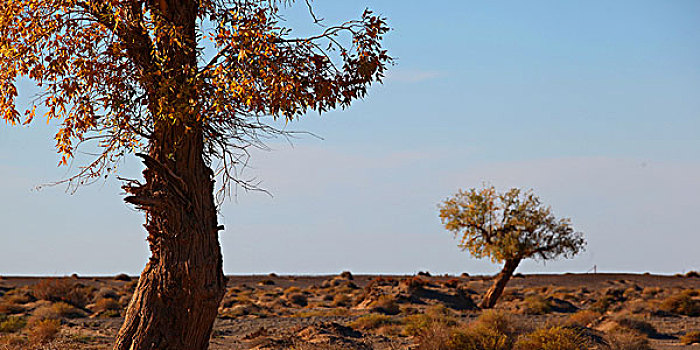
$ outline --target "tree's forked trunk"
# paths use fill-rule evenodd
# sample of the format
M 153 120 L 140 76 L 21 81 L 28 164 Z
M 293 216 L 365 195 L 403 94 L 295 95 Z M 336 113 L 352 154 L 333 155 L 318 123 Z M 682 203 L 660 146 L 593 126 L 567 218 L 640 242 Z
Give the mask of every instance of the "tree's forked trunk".
M 225 279 L 222 268 L 222 257 L 218 237 L 217 212 L 213 197 L 213 174 L 202 158 L 202 132 L 184 130 L 176 126 L 169 126 L 155 131 L 159 144 L 152 144 L 149 155 L 141 155 L 146 165 L 144 172 L 146 184 L 135 186 L 125 186 L 125 190 L 132 195 L 124 200 L 146 211 L 148 239 L 152 255 L 140 278 L 128 308 L 124 323 L 118 334 L 114 350 L 204 350 L 208 348 L 211 333 L 220 302 L 225 292 Z
M 494 307 L 498 299 L 501 295 L 506 285 L 512 276 L 518 265 L 521 259 L 507 259 L 503 268 L 499 274 L 497 275 L 493 284 L 489 289 L 485 295 L 479 306 L 483 309 L 489 309 Z

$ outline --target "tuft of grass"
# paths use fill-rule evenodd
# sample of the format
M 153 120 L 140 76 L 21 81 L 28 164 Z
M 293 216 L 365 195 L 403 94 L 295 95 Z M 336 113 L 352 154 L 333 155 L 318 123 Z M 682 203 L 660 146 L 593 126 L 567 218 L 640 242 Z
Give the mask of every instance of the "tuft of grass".
M 690 331 L 680 337 L 680 340 L 682 344 L 687 345 L 696 344 L 696 343 L 700 344 L 700 331 Z
M 584 350 L 588 349 L 588 342 L 581 334 L 574 330 L 562 327 L 540 328 L 533 332 L 523 336 L 516 342 L 513 348 L 515 350 Z

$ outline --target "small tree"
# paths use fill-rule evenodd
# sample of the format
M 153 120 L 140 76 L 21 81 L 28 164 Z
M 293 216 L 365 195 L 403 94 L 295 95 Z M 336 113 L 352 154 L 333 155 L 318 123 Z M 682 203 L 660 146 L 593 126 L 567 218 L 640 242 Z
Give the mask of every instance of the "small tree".
M 459 247 L 463 250 L 467 250 L 476 258 L 488 257 L 495 263 L 505 263 L 503 268 L 496 278 L 494 283 L 485 296 L 480 306 L 484 308 L 492 308 L 502 293 L 505 286 L 522 260 L 528 258 L 550 260 L 562 256 L 569 258 L 584 250 L 585 242 L 581 232 L 574 232 L 569 219 L 555 219 L 549 207 L 544 206 L 531 190 L 525 192 L 515 188 L 499 195 L 492 186 L 481 189 L 461 190 L 453 197 L 447 199 L 439 205 L 441 219 L 446 229 L 454 233 L 456 237 L 460 237 Z

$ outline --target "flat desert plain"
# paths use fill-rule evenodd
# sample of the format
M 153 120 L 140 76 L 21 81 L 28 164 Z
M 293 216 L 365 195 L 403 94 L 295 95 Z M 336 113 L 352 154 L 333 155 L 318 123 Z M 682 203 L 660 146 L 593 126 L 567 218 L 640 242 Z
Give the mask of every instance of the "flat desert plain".
M 494 310 L 480 310 L 477 306 L 494 279 L 488 276 L 431 276 L 428 272 L 413 276 L 359 275 L 345 272 L 339 275 L 321 276 L 278 276 L 274 274 L 250 276 L 228 276 L 227 292 L 221 304 L 209 349 L 457 349 L 470 342 L 498 339 L 505 345 L 497 349 L 521 348 L 535 349 L 534 341 L 552 334 L 574 335 L 576 342 L 585 342 L 588 349 L 700 349 L 700 281 L 696 273 L 672 276 L 644 274 L 606 274 L 516 275 L 510 281 Z M 0 349 L 109 349 L 120 326 L 136 281 L 134 276 L 82 277 L 75 276 L 62 278 L 0 277 Z

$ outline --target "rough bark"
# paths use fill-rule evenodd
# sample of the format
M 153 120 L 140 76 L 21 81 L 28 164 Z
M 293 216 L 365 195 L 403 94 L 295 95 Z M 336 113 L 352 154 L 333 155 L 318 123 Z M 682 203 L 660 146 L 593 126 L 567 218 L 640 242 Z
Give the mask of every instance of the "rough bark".
M 192 75 L 197 64 L 195 27 L 198 2 L 163 0 L 158 3 L 158 12 L 164 27 L 178 28 L 183 38 L 182 43 L 161 41 L 156 49 L 169 60 L 162 61 L 158 79 L 148 82 L 149 109 L 154 118 L 153 131 L 149 138 L 148 154 L 139 154 L 146 166 L 144 173 L 145 184 L 133 182 L 123 187 L 129 195 L 125 200 L 145 212 L 151 257 L 142 273 L 128 308 L 125 319 L 114 346 L 114 350 L 206 350 L 208 346 L 213 325 L 225 288 L 225 279 L 222 268 L 222 257 L 218 237 L 217 212 L 213 196 L 213 173 L 203 158 L 205 153 L 202 121 L 197 118 L 197 110 L 191 101 L 197 101 L 199 96 Z
M 506 285 L 512 276 L 518 265 L 521 259 L 507 259 L 503 268 L 499 274 L 497 275 L 493 284 L 487 292 L 484 297 L 480 305 L 481 309 L 489 309 L 494 307 L 498 299 L 501 295 Z
M 213 324 L 225 287 L 215 205 L 213 197 L 213 184 L 212 173 L 202 158 L 202 133 L 163 123 L 163 127 L 156 131 L 157 144 L 152 144 L 150 155 L 140 155 L 148 168 L 144 171 L 145 185 L 127 187 L 127 191 L 133 195 L 125 200 L 137 205 L 146 211 L 148 238 L 152 255 L 141 276 L 128 308 L 125 321 L 118 335 L 114 350 L 140 350 L 171 349 L 194 350 L 207 349 Z

